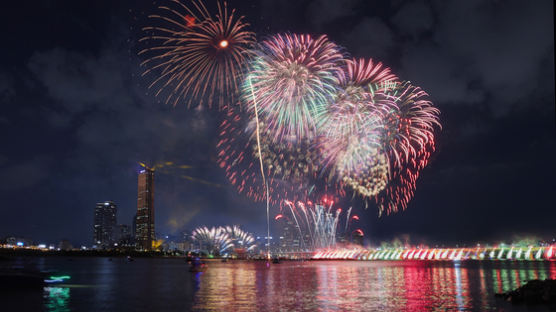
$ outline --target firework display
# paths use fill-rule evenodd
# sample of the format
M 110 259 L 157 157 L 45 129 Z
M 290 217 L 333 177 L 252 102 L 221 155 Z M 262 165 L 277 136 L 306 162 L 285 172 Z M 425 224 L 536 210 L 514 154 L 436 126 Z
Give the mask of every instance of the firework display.
M 405 209 L 414 192 L 419 173 L 426 165 L 434 148 L 434 129 L 441 126 L 438 121 L 439 112 L 427 99 L 427 94 L 419 88 L 400 80 L 386 67 L 371 60 L 353 59 L 346 61 L 336 86 L 325 104 L 324 113 L 314 120 L 316 126 L 311 135 L 286 140 L 283 132 L 267 125 L 268 116 L 260 118 L 258 130 L 252 112 L 229 112 L 220 129 L 219 154 L 219 165 L 224 168 L 229 179 L 241 192 L 258 201 L 264 200 L 265 184 L 262 180 L 266 176 L 270 195 L 274 204 L 285 198 L 304 200 L 314 198 L 325 192 L 333 191 L 340 195 L 350 192 L 377 203 L 379 214 L 390 213 Z M 258 171 L 257 162 L 262 162 L 264 177 Z M 259 134 L 259 141 L 255 140 L 255 134 Z
M 333 248 L 337 243 L 338 234 L 347 240 L 350 233 L 350 225 L 359 219 L 357 215 L 351 215 L 351 206 L 343 216 L 342 209 L 334 207 L 335 201 L 331 198 L 326 196 L 316 203 L 310 201 L 306 202 L 293 202 L 286 199 L 281 207 L 281 213 L 275 217 L 275 221 L 282 220 L 292 223 L 292 227 L 295 228 L 297 233 L 293 233 L 299 240 L 301 249 L 307 251 L 311 251 L 323 248 Z M 342 219 L 344 223 L 342 227 Z
M 420 172 L 427 164 L 431 155 L 435 148 L 434 137 L 434 129 L 441 126 L 438 120 L 439 110 L 432 106 L 431 102 L 427 100 L 427 93 L 407 82 L 403 82 L 398 86 L 390 90 L 390 97 L 396 104 L 384 118 L 385 124 L 382 139 L 382 145 L 387 156 L 391 168 L 389 184 L 381 195 L 376 198 L 380 212 L 395 212 L 399 209 L 405 209 L 415 190 L 416 182 Z
M 148 87 L 157 89 L 156 95 L 165 94 L 167 103 L 171 103 L 175 106 L 180 101 L 186 102 L 188 107 L 193 104 L 198 105 L 206 103 L 210 106 L 214 103 L 221 107 L 232 103 L 242 77 L 242 67 L 247 58 L 248 50 L 254 43 L 254 34 L 247 29 L 249 25 L 243 21 L 243 16 L 236 16 L 235 10 L 229 10 L 226 3 L 217 2 L 218 10 L 217 15 L 211 15 L 202 1 L 192 0 L 188 6 L 177 0 L 169 0 L 168 5 L 159 6 L 160 14 L 148 16 L 157 22 L 157 26 L 143 27 L 146 34 L 140 41 L 148 42 L 150 46 L 139 53 L 147 57 L 142 64 L 146 69 L 142 75 L 153 73 L 157 75 Z
M 294 203 L 312 200 L 331 193 L 341 197 L 350 195 L 362 198 L 366 204 L 375 201 L 380 215 L 405 210 L 415 191 L 417 179 L 435 150 L 435 132 L 440 129 L 439 112 L 427 98 L 427 93 L 418 87 L 399 79 L 388 67 L 370 58 L 350 58 L 347 52 L 324 35 L 316 36 L 305 34 L 286 33 L 271 35 L 255 45 L 254 34 L 247 30 L 247 24 L 224 4 L 218 3 L 218 14 L 212 17 L 202 2 L 193 0 L 189 7 L 176 0 L 172 0 L 179 10 L 164 6 L 159 7 L 168 15 L 151 15 L 153 19 L 163 21 L 167 26 L 146 27 L 147 36 L 143 39 L 160 43 L 141 52 L 151 56 L 143 63 L 150 67 L 146 72 L 159 72 L 152 85 L 159 85 L 159 92 L 169 91 L 168 101 L 218 102 L 220 106 L 227 104 L 225 117 L 220 126 L 218 145 L 218 165 L 225 170 L 228 180 L 243 194 L 256 201 L 265 201 L 269 204 L 282 204 L 286 198 Z
M 222 255 L 222 254 L 233 251 L 235 249 L 243 249 L 250 251 L 256 246 L 254 237 L 250 234 L 244 231 L 238 226 L 211 227 L 211 228 L 204 226 L 195 229 L 192 233 L 192 238 L 198 250 L 202 251 L 206 251 L 210 254 Z
M 234 248 L 242 248 L 248 251 L 252 250 L 256 247 L 255 242 L 255 238 L 251 234 L 243 231 L 239 226 L 235 225 L 233 226 L 228 226 L 222 227 L 223 232 L 228 235 L 228 236 L 234 245 Z
M 353 59 L 346 61 L 344 73 L 340 76 L 338 88 L 329 107 L 328 112 L 321 121 L 320 128 L 322 152 L 324 167 L 329 167 L 340 183 L 360 194 L 367 197 L 375 196 L 386 187 L 388 180 L 389 167 L 382 149 L 381 142 L 384 126 L 384 118 L 395 105 L 393 98 L 387 92 L 398 83 L 396 77 L 391 73 L 389 68 L 385 67 L 380 63 L 375 63 L 371 60 Z
M 250 111 L 258 110 L 261 121 L 273 135 L 272 140 L 278 142 L 282 140 L 295 141 L 302 139 L 310 138 L 315 134 L 317 121 L 326 110 L 330 95 L 335 92 L 343 61 L 343 57 L 339 47 L 324 35 L 314 38 L 309 35 L 287 34 L 277 34 L 259 44 L 254 53 L 254 58 L 250 63 L 242 91 L 243 99 Z
M 200 227 L 195 229 L 192 233 L 192 238 L 195 243 L 198 250 L 203 250 L 208 251 L 209 254 L 222 254 L 233 247 L 233 244 L 229 236 L 224 232 L 222 228 L 218 227 L 219 228 L 214 227 L 210 228 L 206 227 Z

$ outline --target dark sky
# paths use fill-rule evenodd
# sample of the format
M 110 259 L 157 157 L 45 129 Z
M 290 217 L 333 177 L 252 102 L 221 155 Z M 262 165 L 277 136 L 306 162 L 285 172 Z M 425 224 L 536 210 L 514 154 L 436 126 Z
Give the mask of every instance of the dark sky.
M 156 227 L 159 234 L 174 233 L 200 225 L 242 224 L 246 230 L 262 233 L 266 230 L 265 208 L 240 195 L 228 184 L 223 171 L 215 165 L 217 132 L 222 115 L 215 110 L 187 110 L 184 106 L 172 107 L 159 102 L 147 89 L 148 81 L 140 76 L 138 49 L 139 28 L 150 23 L 145 15 L 154 12 L 159 1 L 4 1 L 0 10 L 1 39 L 0 60 L 0 138 L 0 236 L 19 235 L 43 242 L 55 242 L 65 237 L 79 244 L 91 244 L 93 212 L 96 201 L 115 200 L 119 208 L 119 223 L 131 224 L 136 207 L 138 161 L 145 160 L 153 163 L 167 161 L 195 166 L 186 174 L 216 183 L 222 187 L 209 186 L 179 178 L 176 174 L 159 174 L 156 178 Z M 245 15 L 259 39 L 277 32 L 324 33 L 357 57 L 371 57 L 383 62 L 402 78 L 424 88 L 441 112 L 443 131 L 439 133 L 437 151 L 418 181 L 416 195 L 405 212 L 379 218 L 374 205 L 364 212 L 360 201 L 343 200 L 342 206 L 352 205 L 362 216 L 362 227 L 372 242 L 408 234 L 415 242 L 424 241 L 446 243 L 509 240 L 515 235 L 533 234 L 547 238 L 556 236 L 556 141 L 554 87 L 553 1 L 467 1 L 264 0 L 258 1 L 230 0 L 229 4 Z

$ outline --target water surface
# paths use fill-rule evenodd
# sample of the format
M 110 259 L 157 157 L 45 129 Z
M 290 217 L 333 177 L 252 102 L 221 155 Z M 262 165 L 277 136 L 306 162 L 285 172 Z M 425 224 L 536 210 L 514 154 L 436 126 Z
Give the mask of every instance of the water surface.
M 122 258 L 78 258 L 48 257 L 44 258 L 22 257 L 15 261 L 16 265 L 56 271 L 57 273 L 70 275 L 71 279 L 63 284 L 51 285 L 39 291 L 12 291 L 0 293 L 0 299 L 4 307 L 2 311 L 254 311 L 477 311 L 485 310 L 498 311 L 550 311 L 549 307 L 533 307 L 515 306 L 494 297 L 494 293 L 514 289 L 532 279 L 556 278 L 556 262 L 517 262 L 513 261 L 455 262 L 393 261 L 322 261 L 286 262 L 268 265 L 264 262 L 232 261 L 224 263 L 217 261 L 208 263 L 208 270 L 203 273 L 190 273 L 184 259 L 137 259 L 131 263 Z

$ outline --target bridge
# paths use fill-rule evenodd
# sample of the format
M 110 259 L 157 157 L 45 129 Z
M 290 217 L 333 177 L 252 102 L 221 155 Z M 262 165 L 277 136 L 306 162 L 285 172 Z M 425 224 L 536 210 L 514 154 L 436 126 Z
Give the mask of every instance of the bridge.
M 361 260 L 365 261 L 380 260 L 406 260 L 441 261 L 486 260 L 521 260 L 538 261 L 549 260 L 556 261 L 556 244 L 549 246 L 540 246 L 518 247 L 507 246 L 503 247 L 484 247 L 462 248 L 403 248 L 351 249 L 337 249 L 319 250 L 314 253 L 311 259 L 316 260 Z

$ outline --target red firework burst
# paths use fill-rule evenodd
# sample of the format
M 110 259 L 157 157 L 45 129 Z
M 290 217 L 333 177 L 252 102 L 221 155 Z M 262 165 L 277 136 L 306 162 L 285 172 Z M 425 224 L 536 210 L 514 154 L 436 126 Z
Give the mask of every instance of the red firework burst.
M 163 95 L 167 98 L 164 102 L 176 105 L 183 100 L 188 106 L 208 104 L 209 108 L 215 102 L 220 108 L 234 102 L 241 76 L 241 69 L 248 56 L 247 50 L 255 43 L 255 34 L 247 30 L 249 25 L 243 21 L 243 16 L 237 17 L 234 10 L 229 10 L 226 3 L 217 2 L 218 13 L 212 16 L 202 2 L 198 0 L 193 0 L 190 7 L 177 0 L 170 0 L 171 6 L 160 6 L 161 14 L 152 15 L 148 16 L 160 24 L 156 26 L 143 27 L 146 34 L 140 41 L 152 44 L 138 53 L 147 57 L 141 64 L 147 68 L 142 75 L 156 74 L 149 87 L 157 89 L 156 96 Z

